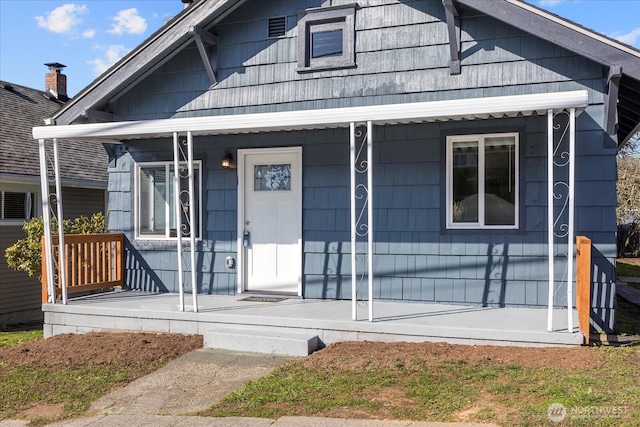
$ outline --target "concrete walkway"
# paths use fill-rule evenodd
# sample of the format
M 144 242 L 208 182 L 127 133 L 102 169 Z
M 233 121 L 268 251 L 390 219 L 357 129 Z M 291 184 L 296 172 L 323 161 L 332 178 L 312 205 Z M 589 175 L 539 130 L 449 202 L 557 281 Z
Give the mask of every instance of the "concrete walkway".
M 640 284 L 640 277 L 618 277 L 616 284 L 616 294 L 621 297 L 633 304 L 640 306 L 640 291 L 634 287 L 630 286 L 629 283 Z
M 640 307 L 640 290 L 634 287 L 629 285 L 629 283 L 633 283 L 640 284 L 640 277 L 626 277 L 620 276 L 617 278 L 615 287 L 617 297 L 622 298 L 630 303 Z M 633 345 L 640 342 L 640 340 L 637 335 L 619 335 L 611 334 L 607 335 L 591 333 L 591 338 L 592 342 L 605 345 L 622 346 Z
M 461 424 L 418 422 L 332 419 L 315 417 L 283 417 L 279 419 L 247 418 L 232 417 L 224 418 L 202 417 L 188 415 L 208 408 L 228 393 L 242 386 L 247 381 L 256 380 L 293 358 L 253 353 L 245 353 L 213 349 L 199 349 L 169 363 L 162 368 L 125 386 L 97 400 L 91 407 L 90 416 L 56 423 L 50 426 L 83 427 L 103 427 L 172 426 L 185 427 L 189 426 L 234 427 L 409 427 L 472 426 L 487 426 L 487 424 Z M 0 427 L 15 427 L 28 425 L 25 421 L 0 421 Z

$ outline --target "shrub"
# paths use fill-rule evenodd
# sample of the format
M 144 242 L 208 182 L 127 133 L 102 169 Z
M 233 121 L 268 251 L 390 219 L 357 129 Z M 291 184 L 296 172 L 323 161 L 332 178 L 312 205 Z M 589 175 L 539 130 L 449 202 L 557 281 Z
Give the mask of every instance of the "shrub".
M 42 217 L 26 220 L 22 229 L 27 236 L 6 249 L 5 256 L 8 266 L 14 270 L 27 272 L 30 277 L 37 273 L 39 280 L 41 279 L 42 263 L 42 245 L 41 240 L 44 233 L 44 222 Z M 104 215 L 100 212 L 93 214 L 90 218 L 82 216 L 72 219 L 63 220 L 63 228 L 65 234 L 89 234 L 102 233 L 106 232 L 106 223 Z M 58 224 L 56 219 L 52 217 L 51 228 L 53 234 L 58 234 Z

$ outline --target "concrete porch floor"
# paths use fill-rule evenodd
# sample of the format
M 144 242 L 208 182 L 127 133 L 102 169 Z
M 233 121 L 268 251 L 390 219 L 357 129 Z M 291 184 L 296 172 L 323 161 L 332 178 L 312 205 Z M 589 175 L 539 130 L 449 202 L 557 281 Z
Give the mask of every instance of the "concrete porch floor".
M 179 311 L 179 295 L 174 293 L 153 294 L 136 291 L 121 291 L 70 299 L 67 304 L 43 304 L 45 337 L 66 333 L 85 333 L 91 331 L 117 330 L 203 334 L 224 330 L 254 331 L 259 334 L 284 336 L 310 334 L 319 338 L 320 346 L 342 341 L 400 341 L 419 342 L 426 341 L 455 343 L 530 346 L 552 346 L 581 345 L 583 340 L 581 333 L 567 331 L 567 309 L 555 309 L 553 315 L 554 327 L 552 333 L 546 330 L 547 310 L 536 308 L 499 308 L 417 303 L 374 301 L 374 322 L 368 322 L 368 309 L 366 301 L 359 304 L 357 321 L 351 320 L 351 301 L 343 301 L 290 298 L 277 302 L 256 302 L 244 301 L 250 294 L 226 295 L 198 295 L 198 314 L 191 311 L 192 294 L 185 294 L 185 312 Z M 574 309 L 574 325 L 578 326 L 577 315 Z

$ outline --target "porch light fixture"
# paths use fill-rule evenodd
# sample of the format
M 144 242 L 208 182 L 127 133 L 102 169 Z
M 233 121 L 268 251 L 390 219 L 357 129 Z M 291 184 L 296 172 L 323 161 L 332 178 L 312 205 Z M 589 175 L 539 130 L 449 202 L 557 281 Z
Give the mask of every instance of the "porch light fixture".
M 221 167 L 224 169 L 230 169 L 233 161 L 233 157 L 229 150 L 225 149 L 225 153 L 221 160 Z

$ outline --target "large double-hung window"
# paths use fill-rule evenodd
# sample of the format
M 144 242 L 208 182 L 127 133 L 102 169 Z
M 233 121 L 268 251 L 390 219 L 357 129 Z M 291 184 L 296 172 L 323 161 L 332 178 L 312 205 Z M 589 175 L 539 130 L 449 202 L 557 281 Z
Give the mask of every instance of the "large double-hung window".
M 505 133 L 501 134 L 465 135 L 448 136 L 446 141 L 447 173 L 447 189 L 446 202 L 447 228 L 452 229 L 460 228 L 515 229 L 519 227 L 519 168 L 518 164 L 519 140 L 517 133 Z
M 174 181 L 175 173 L 173 162 L 155 162 L 153 163 L 140 163 L 136 165 L 136 195 L 135 199 L 136 225 L 136 238 L 143 239 L 175 239 L 178 235 L 175 202 L 176 198 Z M 194 164 L 194 192 L 195 206 L 189 206 L 189 186 L 186 163 L 181 163 L 178 173 L 180 178 L 180 194 L 179 194 L 182 230 L 181 234 L 183 238 L 190 237 L 193 231 L 199 239 L 201 223 L 201 162 L 197 160 Z M 190 224 L 190 209 L 195 209 L 195 224 Z

